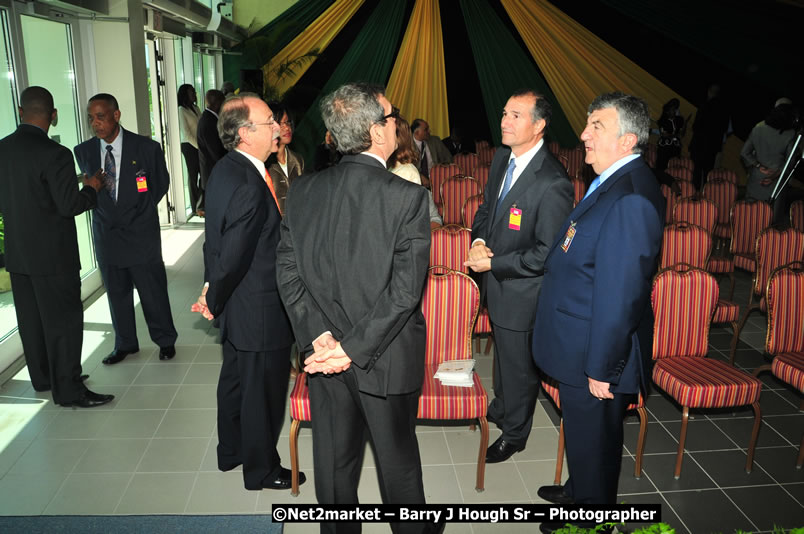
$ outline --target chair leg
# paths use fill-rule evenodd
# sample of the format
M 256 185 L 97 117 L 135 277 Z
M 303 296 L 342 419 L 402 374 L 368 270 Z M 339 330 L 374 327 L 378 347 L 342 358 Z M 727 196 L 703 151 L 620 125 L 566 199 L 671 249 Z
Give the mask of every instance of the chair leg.
M 292 481 L 291 495 L 295 497 L 299 496 L 299 470 L 298 447 L 298 435 L 300 424 L 299 420 L 292 419 L 289 436 L 289 441 L 291 461 L 291 483 Z
M 727 300 L 732 301 L 733 297 L 735 286 L 735 278 L 734 273 L 733 271 L 728 273 L 728 275 L 730 279 L 730 286 L 729 299 Z
M 680 479 L 681 468 L 683 459 L 683 455 L 689 416 L 689 407 L 684 405 L 682 415 L 682 422 L 676 461 L 674 475 L 675 480 Z
M 759 374 L 766 371 L 770 371 L 772 367 L 771 364 L 766 364 L 756 368 L 752 375 L 757 379 Z
M 749 446 L 745 469 L 746 473 L 750 473 L 752 471 L 755 448 L 761 423 L 761 410 L 759 400 L 757 400 L 752 405 L 755 415 L 755 420 L 752 432 L 751 440 Z
M 640 420 L 640 428 L 637 446 L 637 452 L 635 460 L 635 467 L 634 476 L 637 480 L 641 478 L 642 466 L 642 462 L 645 444 L 646 436 L 648 428 L 647 421 L 647 412 L 646 407 L 643 406 L 636 409 Z
M 493 339 L 493 335 L 489 334 L 484 352 L 485 355 L 489 355 L 490 349 L 492 345 Z
M 802 436 L 802 439 L 800 445 L 799 452 L 797 460 L 796 468 L 801 469 L 804 464 L 804 436 Z
M 565 447 L 565 442 L 564 444 L 565 436 L 564 432 L 563 417 L 560 421 L 559 432 L 558 447 L 556 463 L 556 467 L 554 483 L 556 485 L 560 485 L 563 468 L 563 463 Z
M 733 336 L 730 349 L 730 365 L 734 366 L 736 351 L 739 339 L 739 332 L 736 320 L 730 323 L 733 329 Z
M 741 332 L 745 325 L 749 316 L 755 309 L 759 309 L 759 306 L 749 306 L 746 310 L 745 314 L 742 318 L 735 332 L 735 336 L 739 341 L 739 333 Z M 735 343 L 734 339 L 732 343 Z
M 484 416 L 478 419 L 481 430 L 481 438 L 479 450 L 477 470 L 476 481 L 476 492 L 484 492 L 484 484 L 486 457 L 486 453 L 488 446 L 489 434 L 489 430 L 487 418 Z

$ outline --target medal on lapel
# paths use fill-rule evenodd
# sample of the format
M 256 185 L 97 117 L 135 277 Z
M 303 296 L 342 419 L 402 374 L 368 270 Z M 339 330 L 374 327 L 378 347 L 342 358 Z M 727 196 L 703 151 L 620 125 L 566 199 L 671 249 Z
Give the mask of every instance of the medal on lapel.
M 577 221 L 571 221 L 570 225 L 567 230 L 566 234 L 563 241 L 561 245 L 561 248 L 565 254 L 568 250 L 573 240 L 576 233 L 576 229 Z

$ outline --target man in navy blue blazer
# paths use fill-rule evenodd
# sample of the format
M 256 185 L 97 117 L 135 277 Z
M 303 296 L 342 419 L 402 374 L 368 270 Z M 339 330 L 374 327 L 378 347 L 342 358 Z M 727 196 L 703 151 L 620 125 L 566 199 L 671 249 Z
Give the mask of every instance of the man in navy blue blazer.
M 119 124 L 121 113 L 114 95 L 101 93 L 90 98 L 87 109 L 94 137 L 76 146 L 74 150 L 79 166 L 84 173 L 91 175 L 100 169 L 104 170 L 104 188 L 99 192 L 92 223 L 95 253 L 109 302 L 115 336 L 114 351 L 102 361 L 107 365 L 117 363 L 139 350 L 134 312 L 133 289 L 137 288 L 151 339 L 160 347 L 159 358 L 165 360 L 174 358 L 177 335 L 172 317 L 167 289 L 167 278 L 162 256 L 160 228 L 157 206 L 169 189 L 169 176 L 160 144 L 148 138 L 123 129 Z
M 653 319 L 650 303 L 651 282 L 656 269 L 662 234 L 664 203 L 656 178 L 641 156 L 641 148 L 648 143 L 650 120 L 647 104 L 639 98 L 621 93 L 609 93 L 599 96 L 590 104 L 587 125 L 581 136 L 586 152 L 586 160 L 599 176 L 592 183 L 587 194 L 564 223 L 545 261 L 544 276 L 533 331 L 533 354 L 536 365 L 558 382 L 565 430 L 567 458 L 571 475 L 565 486 L 545 486 L 539 489 L 539 496 L 553 503 L 614 504 L 621 461 L 623 434 L 622 424 L 625 410 L 641 390 L 645 393 L 649 376 Z

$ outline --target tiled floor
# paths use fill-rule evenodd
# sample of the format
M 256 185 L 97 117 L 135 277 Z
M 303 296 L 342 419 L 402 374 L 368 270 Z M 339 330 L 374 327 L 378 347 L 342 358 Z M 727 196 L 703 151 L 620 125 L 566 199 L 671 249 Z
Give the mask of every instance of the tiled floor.
M 202 283 L 202 225 L 190 224 L 163 234 L 173 314 L 179 334 L 178 355 L 169 362 L 160 362 L 139 314 L 141 353 L 112 368 L 99 363 L 112 347 L 109 313 L 105 296 L 92 303 L 85 315 L 84 371 L 90 374 L 88 384 L 93 390 L 118 396 L 111 404 L 92 410 L 75 410 L 53 406 L 49 395 L 33 392 L 24 370 L 0 388 L 0 514 L 166 514 L 267 513 L 274 502 L 315 503 L 310 430 L 303 427 L 300 436 L 300 462 L 309 479 L 295 500 L 288 492 L 244 491 L 240 472 L 219 473 L 216 468 L 215 386 L 222 356 L 209 323 L 188 311 Z M 794 469 L 797 449 L 804 424 L 799 394 L 765 374 L 762 401 L 763 422 L 754 470 L 749 476 L 743 469 L 752 420 L 750 410 L 696 413 L 690 424 L 682 476 L 675 481 L 672 474 L 681 416 L 679 408 L 659 392 L 648 399 L 649 425 L 643 476 L 638 481 L 632 477 L 638 424 L 633 416 L 627 422 L 620 500 L 629 503 L 661 503 L 664 520 L 681 533 L 769 531 L 776 525 L 788 528 L 804 526 L 804 471 Z M 553 480 L 557 439 L 557 414 L 551 403 L 540 396 L 527 449 L 505 463 L 486 466 L 486 492 L 476 493 L 474 483 L 479 434 L 468 431 L 467 425 L 422 425 L 418 428 L 427 500 L 434 503 L 539 503 L 536 488 Z M 764 317 L 755 313 L 743 333 L 736 364 L 748 370 L 765 362 L 760 352 L 764 341 Z M 534 525 L 449 524 L 446 532 L 534 532 Z M 359 491 L 362 502 L 380 502 L 376 473 L 369 450 Z M 730 341 L 729 331 L 714 327 L 710 340 L 712 357 L 725 358 Z M 477 354 L 479 372 L 490 392 L 491 357 Z M 749 277 L 738 273 L 737 302 L 746 302 Z M 289 466 L 287 424 L 279 445 L 284 464 Z M 286 525 L 288 533 L 317 532 L 317 525 Z M 365 532 L 389 532 L 387 525 L 366 525 Z M 495 427 L 490 440 L 500 434 Z

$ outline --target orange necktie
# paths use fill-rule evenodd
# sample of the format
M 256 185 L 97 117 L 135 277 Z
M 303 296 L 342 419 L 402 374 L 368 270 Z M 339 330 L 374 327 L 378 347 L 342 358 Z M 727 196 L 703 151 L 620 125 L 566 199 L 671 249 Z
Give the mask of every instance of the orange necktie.
M 272 181 L 267 169 L 265 171 L 264 179 L 269 188 L 277 206 L 277 208 L 280 212 L 281 216 L 281 209 L 279 206 L 279 204 Z

